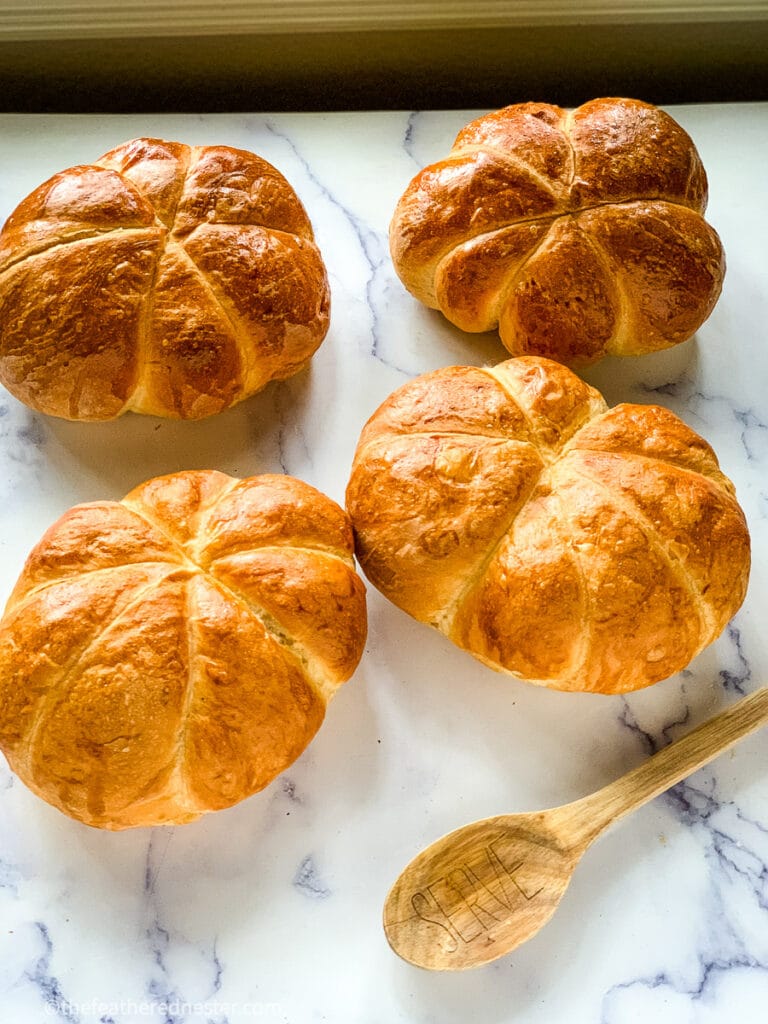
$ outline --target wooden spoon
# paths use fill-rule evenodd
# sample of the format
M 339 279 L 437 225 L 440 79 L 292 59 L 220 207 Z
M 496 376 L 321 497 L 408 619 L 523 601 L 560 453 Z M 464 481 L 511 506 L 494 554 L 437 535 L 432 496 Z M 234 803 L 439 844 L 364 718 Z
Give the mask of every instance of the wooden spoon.
M 622 777 L 593 794 L 569 804 L 544 811 L 487 818 L 455 830 L 426 848 L 404 869 L 389 893 L 384 906 L 384 928 L 389 944 L 398 955 L 414 965 L 435 970 L 458 970 L 485 964 L 513 950 L 536 933 L 552 916 L 584 851 L 610 824 L 669 788 L 768 721 L 768 686 L 746 697 L 665 748 Z

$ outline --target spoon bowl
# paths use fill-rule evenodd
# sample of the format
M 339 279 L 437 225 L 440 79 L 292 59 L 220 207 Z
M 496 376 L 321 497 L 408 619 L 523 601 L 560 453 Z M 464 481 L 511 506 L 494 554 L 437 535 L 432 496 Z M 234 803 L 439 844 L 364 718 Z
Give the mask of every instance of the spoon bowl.
M 578 859 L 571 850 L 562 846 L 554 813 L 545 811 L 534 815 L 512 815 L 487 818 L 451 832 L 426 848 L 410 863 L 391 890 L 385 906 L 384 927 L 388 942 L 400 956 L 418 966 L 438 970 L 461 969 L 483 965 L 518 946 L 542 927 L 553 914 L 568 885 Z

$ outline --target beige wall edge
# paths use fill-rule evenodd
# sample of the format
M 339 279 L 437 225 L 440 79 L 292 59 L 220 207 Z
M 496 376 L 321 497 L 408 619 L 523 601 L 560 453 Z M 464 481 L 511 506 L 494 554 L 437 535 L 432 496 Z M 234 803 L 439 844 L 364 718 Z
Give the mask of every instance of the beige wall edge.
M 603 0 L 477 0 L 407 0 L 401 3 L 390 0 L 271 0 L 219 0 L 215 3 L 196 0 L 136 0 L 93 3 L 88 0 L 36 0 L 36 4 L 3 2 L 0 6 L 0 39 L 7 40 L 197 36 L 300 32 L 305 33 L 530 26 L 545 25 L 703 23 L 768 20 L 768 0 L 745 0 L 729 3 L 706 0 Z

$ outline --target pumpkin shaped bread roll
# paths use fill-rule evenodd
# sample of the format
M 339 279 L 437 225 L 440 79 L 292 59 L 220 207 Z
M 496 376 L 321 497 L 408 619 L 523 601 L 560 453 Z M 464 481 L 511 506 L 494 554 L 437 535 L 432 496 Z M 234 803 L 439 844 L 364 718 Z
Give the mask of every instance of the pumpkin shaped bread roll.
M 106 829 L 188 822 L 209 811 L 229 807 L 265 786 L 303 751 L 322 722 L 328 702 L 360 661 L 366 634 L 365 590 L 353 566 L 351 528 L 343 509 L 310 486 L 290 477 L 266 475 L 239 480 L 211 470 L 152 478 L 119 502 L 103 501 L 74 506 L 50 528 L 28 558 L 0 624 L 0 746 L 16 774 L 39 796 L 75 819 Z
M 91 164 L 72 167 L 50 178 L 17 207 L 0 233 L 0 382 L 16 397 L 38 411 L 73 420 L 107 420 L 128 411 L 193 420 L 217 413 L 262 389 L 270 380 L 290 377 L 305 365 L 328 332 L 330 299 L 326 271 L 305 210 L 289 183 L 273 166 L 254 154 L 225 146 L 196 146 L 141 137 L 123 144 Z
M 398 202 L 389 232 L 394 267 L 407 289 L 424 304 L 441 311 L 453 323 L 469 333 L 499 329 L 502 342 L 512 355 L 536 354 L 571 365 L 591 363 L 607 354 L 632 355 L 667 348 L 690 337 L 710 314 L 721 290 L 725 267 L 720 239 L 703 218 L 707 200 L 707 179 L 699 156 L 688 134 L 663 110 L 632 99 L 597 99 L 571 111 L 540 102 L 512 105 L 473 121 L 460 131 L 448 156 L 417 173 Z
M 719 635 L 745 598 L 751 548 L 744 516 L 710 446 L 666 408 L 623 404 L 609 409 L 600 394 L 560 364 L 536 357 L 520 357 L 491 368 L 453 367 L 420 376 L 395 391 L 371 417 L 360 436 L 347 491 L 347 507 L 355 530 L 358 559 L 368 579 L 391 601 L 417 619 L 431 625 L 492 668 L 557 689 L 619 693 L 645 687 L 677 672 Z

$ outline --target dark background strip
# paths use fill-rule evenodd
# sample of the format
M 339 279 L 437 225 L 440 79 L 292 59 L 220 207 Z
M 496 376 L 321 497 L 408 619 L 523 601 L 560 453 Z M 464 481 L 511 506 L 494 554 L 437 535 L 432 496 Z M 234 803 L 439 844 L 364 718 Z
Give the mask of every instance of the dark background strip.
M 304 111 L 371 109 L 492 108 L 525 100 L 543 100 L 571 106 L 598 95 L 630 95 L 660 104 L 700 102 L 768 100 L 768 21 L 734 23 L 561 26 L 465 30 L 214 37 L 15 42 L 0 41 L 0 108 L 3 112 Z

